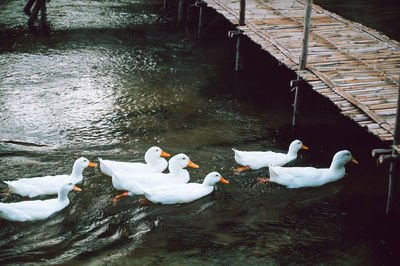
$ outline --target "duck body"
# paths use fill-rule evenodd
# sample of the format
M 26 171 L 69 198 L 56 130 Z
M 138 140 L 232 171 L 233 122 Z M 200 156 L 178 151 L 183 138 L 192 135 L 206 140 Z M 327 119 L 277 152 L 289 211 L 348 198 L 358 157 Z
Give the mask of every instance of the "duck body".
M 100 168 L 103 173 L 111 177 L 115 172 L 120 171 L 127 172 L 127 173 L 131 172 L 150 173 L 160 173 L 164 171 L 167 167 L 168 163 L 164 157 L 169 157 L 170 155 L 162 150 L 161 148 L 157 147 L 150 147 L 145 154 L 145 163 L 135 162 L 124 162 L 109 160 L 105 160 L 99 157 L 100 164 Z
M 24 201 L 12 203 L 0 203 L 0 217 L 12 221 L 24 222 L 27 221 L 43 220 L 49 217 L 68 206 L 70 202 L 68 198 L 68 192 L 72 190 L 72 189 L 80 191 L 80 188 L 75 187 L 73 183 L 67 183 L 59 186 L 58 193 L 58 197 L 54 199 L 42 200 L 36 200 Z
M 187 155 L 183 154 L 178 154 L 171 158 L 169 162 L 169 173 L 129 173 L 122 171 L 118 171 L 112 174 L 112 182 L 114 187 L 119 190 L 125 190 L 129 192 L 129 195 L 142 194 L 144 193 L 144 189 L 150 189 L 150 188 L 162 185 L 183 184 L 189 182 L 190 178 L 189 172 L 184 168 L 188 166 L 195 168 L 199 167 L 191 161 Z
M 233 149 L 235 153 L 235 160 L 239 165 L 249 166 L 253 170 L 257 170 L 261 168 L 267 167 L 270 165 L 284 165 L 297 158 L 297 154 L 295 155 L 291 155 L 269 151 L 262 152 L 252 151 L 241 151 Z
M 344 150 L 336 153 L 329 168 L 300 167 L 294 167 L 270 166 L 269 169 L 270 176 L 269 181 L 283 185 L 289 188 L 316 187 L 321 186 L 327 183 L 336 181 L 344 177 L 345 173 L 345 164 L 350 161 L 357 163 L 357 162 L 352 156 L 350 152 L 346 150 Z
M 84 179 L 82 174 L 84 169 L 89 166 L 94 168 L 97 164 L 91 163 L 87 158 L 81 157 L 75 161 L 71 175 L 58 175 L 38 177 L 24 178 L 12 181 L 3 181 L 8 185 L 10 193 L 18 194 L 25 197 L 35 197 L 41 195 L 53 195 L 58 193 L 58 190 L 62 184 L 67 183 L 79 184 Z
M 186 203 L 194 201 L 207 195 L 211 193 L 214 189 L 214 185 L 218 182 L 229 183 L 228 181 L 223 178 L 218 172 L 213 172 L 208 174 L 202 183 L 194 183 L 182 184 L 168 185 L 160 186 L 148 189 L 143 189 L 145 190 L 144 194 L 147 199 L 153 203 L 169 204 Z
M 295 140 L 290 144 L 289 149 L 287 153 L 282 153 L 270 151 L 240 151 L 235 149 L 231 149 L 235 152 L 235 161 L 239 164 L 244 166 L 248 166 L 250 169 L 257 170 L 261 168 L 268 167 L 269 165 L 273 165 L 282 166 L 296 159 L 299 149 L 309 149 L 305 146 L 304 146 L 300 140 Z
M 114 187 L 119 190 L 125 190 L 129 192 L 129 195 L 137 195 L 144 194 L 145 189 L 149 189 L 153 187 L 176 184 L 183 184 L 189 182 L 190 176 L 187 170 L 183 170 L 181 174 L 178 175 L 169 173 L 158 173 L 153 174 L 149 173 L 135 176 L 128 177 L 123 175 L 114 174 L 112 178 L 112 182 Z

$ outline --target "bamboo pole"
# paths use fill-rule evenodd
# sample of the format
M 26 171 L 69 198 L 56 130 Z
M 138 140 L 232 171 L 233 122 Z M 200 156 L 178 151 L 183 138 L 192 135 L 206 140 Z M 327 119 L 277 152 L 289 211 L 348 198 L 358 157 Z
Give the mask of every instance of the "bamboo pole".
M 304 24 L 303 38 L 302 45 L 302 49 L 299 61 L 299 66 L 298 70 L 300 71 L 305 69 L 306 63 L 307 62 L 308 46 L 309 34 L 311 19 L 312 4 L 312 0 L 307 0 L 306 5 Z M 298 122 L 298 114 L 299 110 L 298 109 L 300 98 L 300 87 L 296 84 L 295 91 L 295 97 L 293 107 L 294 108 L 293 113 L 292 122 L 292 126 L 296 126 Z M 297 76 L 297 80 L 301 79 L 300 78 L 299 73 Z

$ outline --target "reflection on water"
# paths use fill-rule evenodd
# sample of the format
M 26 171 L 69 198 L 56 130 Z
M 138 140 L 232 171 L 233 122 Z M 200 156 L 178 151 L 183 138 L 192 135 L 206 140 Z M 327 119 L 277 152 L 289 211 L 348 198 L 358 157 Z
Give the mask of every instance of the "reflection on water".
M 0 263 L 68 263 L 168 265 L 183 263 L 188 265 L 350 264 L 362 265 L 381 264 L 390 247 L 385 241 L 382 216 L 384 208 L 386 171 L 375 167 L 370 158 L 370 149 L 383 145 L 335 113 L 335 109 L 311 92 L 304 97 L 303 126 L 295 132 L 289 129 L 292 97 L 287 90 L 288 79 L 293 76 L 282 67 L 272 67 L 270 58 L 247 43 L 247 70 L 239 89 L 232 84 L 233 42 L 225 39 L 226 25 L 216 23 L 221 29 L 210 27 L 207 38 L 198 43 L 178 31 L 171 30 L 172 25 L 159 19 L 158 11 L 163 1 L 52 1 L 48 4 L 48 16 L 53 31 L 49 37 L 25 35 L 17 39 L 13 48 L 0 54 L 0 129 L 0 179 L 5 180 L 61 173 L 69 173 L 76 158 L 82 155 L 97 163 L 97 157 L 126 161 L 141 161 L 148 147 L 158 145 L 171 154 L 185 153 L 201 168 L 189 170 L 192 182 L 201 182 L 207 173 L 217 170 L 230 181 L 229 185 L 219 184 L 211 195 L 189 204 L 166 206 L 158 205 L 142 206 L 138 203 L 139 197 L 124 198 L 114 207 L 111 200 L 118 192 L 113 189 L 110 179 L 96 169 L 85 169 L 81 192 L 70 192 L 71 205 L 50 219 L 38 222 L 14 223 L 0 220 Z M 348 174 L 343 180 L 318 188 L 289 190 L 275 184 L 259 185 L 256 178 L 266 174 L 265 170 L 249 171 L 237 176 L 232 175 L 235 164 L 231 148 L 250 150 L 271 149 L 284 152 L 293 138 L 300 138 L 309 148 L 293 165 L 328 166 L 333 155 L 339 149 L 349 149 L 360 162 L 359 166 L 347 166 Z M 0 11 L 0 26 L 10 28 L 24 24 L 26 19 L 19 10 L 25 1 L 4 1 Z M 20 197 L 13 195 L 0 201 L 5 202 L 20 201 Z

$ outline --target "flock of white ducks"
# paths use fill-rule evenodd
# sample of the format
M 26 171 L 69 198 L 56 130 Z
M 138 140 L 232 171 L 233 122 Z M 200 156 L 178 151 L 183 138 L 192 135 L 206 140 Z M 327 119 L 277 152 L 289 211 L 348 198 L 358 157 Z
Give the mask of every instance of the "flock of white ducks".
M 193 163 L 187 155 L 181 153 L 174 156 L 167 162 L 165 158 L 171 156 L 158 147 L 151 147 L 145 154 L 145 163 L 112 161 L 99 158 L 101 171 L 105 174 L 112 177 L 112 184 L 116 189 L 126 191 L 114 198 L 114 204 L 121 196 L 144 195 L 145 199 L 140 202 L 145 203 L 158 203 L 165 204 L 188 203 L 210 194 L 217 182 L 230 183 L 217 172 L 212 172 L 207 175 L 202 183 L 188 183 L 190 178 L 189 172 L 184 168 L 188 167 L 199 168 L 197 164 Z M 233 149 L 235 156 L 235 161 L 243 167 L 234 170 L 235 175 L 247 169 L 256 170 L 265 167 L 269 167 L 270 178 L 259 178 L 259 182 L 274 182 L 290 188 L 311 187 L 320 186 L 338 180 L 345 175 L 345 164 L 351 161 L 357 163 L 349 151 L 345 150 L 335 153 L 330 168 L 298 167 L 281 167 L 297 158 L 297 154 L 300 149 L 309 149 L 296 139 L 290 145 L 287 153 L 280 153 L 269 151 L 262 152 L 256 151 L 240 151 Z M 10 203 L 0 203 L 0 217 L 8 220 L 21 222 L 46 219 L 69 205 L 68 193 L 72 190 L 81 190 L 75 185 L 83 181 L 82 171 L 88 167 L 96 167 L 97 165 L 82 157 L 75 161 L 71 175 L 61 175 L 25 178 L 13 181 L 4 181 L 9 187 L 9 193 L 13 193 L 28 197 L 35 197 L 41 195 L 51 195 L 58 194 L 57 198 L 42 200 L 33 200 Z M 168 167 L 169 173 L 162 173 Z

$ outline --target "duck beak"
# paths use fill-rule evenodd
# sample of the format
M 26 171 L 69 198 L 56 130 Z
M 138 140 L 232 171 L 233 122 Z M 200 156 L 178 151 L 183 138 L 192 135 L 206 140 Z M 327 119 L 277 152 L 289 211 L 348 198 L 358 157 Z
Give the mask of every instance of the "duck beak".
M 310 148 L 306 147 L 308 146 L 302 145 L 301 149 L 303 149 L 308 150 Z
M 170 157 L 170 154 L 163 151 L 161 151 L 161 157 Z
M 74 186 L 73 189 L 75 191 L 81 191 L 81 188 L 80 188 L 76 186 Z
M 356 160 L 352 157 L 351 161 L 352 163 L 359 164 L 357 160 Z
M 220 182 L 224 183 L 229 184 L 229 181 L 225 179 L 221 176 Z
M 189 160 L 189 162 L 187 166 L 194 168 L 199 168 L 199 166 L 198 165 L 193 163 L 193 162 Z
M 97 167 L 97 164 L 93 163 L 89 161 L 89 165 L 87 166 L 92 167 Z

